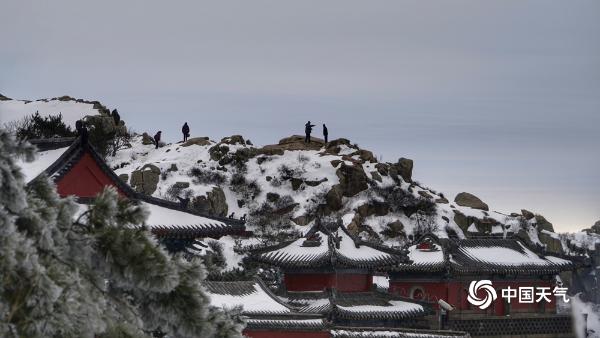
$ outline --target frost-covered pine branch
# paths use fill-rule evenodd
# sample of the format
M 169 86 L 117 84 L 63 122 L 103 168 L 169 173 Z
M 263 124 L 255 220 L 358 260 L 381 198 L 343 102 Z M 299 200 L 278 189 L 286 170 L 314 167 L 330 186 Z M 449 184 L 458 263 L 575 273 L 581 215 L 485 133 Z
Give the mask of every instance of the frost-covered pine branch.
M 119 196 L 113 188 L 107 188 L 88 209 L 71 199 L 58 196 L 54 184 L 47 179 L 38 180 L 26 187 L 22 173 L 15 163 L 15 157 L 33 158 L 34 148 L 18 142 L 5 131 L 0 130 L 0 337 L 146 337 L 160 332 L 172 337 L 241 337 L 242 321 L 209 306 L 209 299 L 200 284 L 204 277 L 204 269 L 200 262 L 187 260 L 169 255 L 141 225 L 147 216 L 144 209 Z

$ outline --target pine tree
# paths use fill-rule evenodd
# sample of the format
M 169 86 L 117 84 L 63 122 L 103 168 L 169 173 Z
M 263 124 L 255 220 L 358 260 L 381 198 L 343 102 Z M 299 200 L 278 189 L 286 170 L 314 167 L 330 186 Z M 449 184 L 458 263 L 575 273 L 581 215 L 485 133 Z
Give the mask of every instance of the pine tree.
M 204 277 L 204 269 L 200 262 L 168 254 L 144 228 L 131 226 L 142 224 L 147 214 L 145 209 L 119 196 L 113 188 L 106 188 L 89 207 L 78 204 L 71 198 L 62 198 L 57 195 L 54 184 L 48 179 L 37 180 L 26 187 L 21 171 L 14 163 L 15 157 L 34 158 L 34 148 L 25 143 L 16 142 L 12 135 L 0 129 L 0 337 L 148 337 L 161 333 L 171 337 L 241 337 L 242 322 L 236 314 L 228 314 L 209 306 L 209 299 L 200 284 Z

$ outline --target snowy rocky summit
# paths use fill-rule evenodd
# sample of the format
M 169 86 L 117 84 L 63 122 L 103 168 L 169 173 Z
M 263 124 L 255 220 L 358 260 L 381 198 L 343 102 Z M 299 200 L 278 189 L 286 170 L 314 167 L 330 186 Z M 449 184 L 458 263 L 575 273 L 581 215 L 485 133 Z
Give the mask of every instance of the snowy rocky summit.
M 443 238 L 453 233 L 462 238 L 472 235 L 513 233 L 527 241 L 546 246 L 547 250 L 557 252 L 568 250 L 566 242 L 553 232 L 552 225 L 543 217 L 524 210 L 509 215 L 490 210 L 486 204 L 471 194 L 461 192 L 453 202 L 442 194 L 419 183 L 412 178 L 413 161 L 402 157 L 395 163 L 380 163 L 371 151 L 359 147 L 345 138 L 333 140 L 326 144 L 316 137 L 307 145 L 303 136 L 286 137 L 275 144 L 258 147 L 240 135 L 229 136 L 216 141 L 203 137 L 194 137 L 183 143 L 168 144 L 156 149 L 146 134 L 133 137 L 130 148 L 121 150 L 113 157 L 108 158 L 111 167 L 136 190 L 149 195 L 174 201 L 188 201 L 189 207 L 205 213 L 239 218 L 246 214 L 249 229 L 255 232 L 263 241 L 272 242 L 305 233 L 317 217 L 341 219 L 350 232 L 367 240 L 394 246 L 400 245 L 410 238 L 430 231 Z

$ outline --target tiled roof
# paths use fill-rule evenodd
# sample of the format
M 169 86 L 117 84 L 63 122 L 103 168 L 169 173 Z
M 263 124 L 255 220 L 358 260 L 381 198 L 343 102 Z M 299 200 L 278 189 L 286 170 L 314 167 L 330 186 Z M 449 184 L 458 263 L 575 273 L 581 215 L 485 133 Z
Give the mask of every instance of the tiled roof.
M 344 329 L 337 329 L 331 330 L 331 337 L 336 338 L 414 338 L 470 338 L 469 334 L 465 332 L 454 331 L 432 330 L 404 329 L 391 329 L 383 328 L 376 330 L 363 329 L 359 330 L 355 328 L 348 328 Z
M 213 306 L 229 309 L 240 307 L 242 308 L 242 314 L 249 316 L 266 315 L 292 315 L 296 313 L 292 308 L 280 301 L 259 279 L 251 281 L 207 281 L 203 282 Z
M 46 149 L 34 164 L 27 164 L 27 168 L 36 168 L 26 175 L 30 182 L 44 173 L 56 182 L 69 171 L 85 153 L 89 153 L 101 169 L 125 196 L 146 206 L 149 210 L 150 214 L 145 224 L 153 234 L 160 238 L 181 239 L 192 239 L 204 237 L 212 237 L 216 238 L 229 234 L 240 235 L 245 233 L 245 227 L 244 222 L 238 220 L 202 214 L 182 207 L 180 204 L 145 195 L 135 191 L 118 177 L 107 165 L 103 159 L 92 146 L 80 138 L 58 141 L 48 140 L 33 142 L 39 147 Z M 90 198 L 82 198 L 79 202 L 86 203 L 91 202 Z M 69 147 L 56 148 L 64 145 L 66 141 L 72 141 Z
M 569 260 L 554 256 L 545 255 L 537 250 L 530 248 L 517 238 L 441 239 L 429 234 L 417 242 L 418 243 L 407 248 L 412 264 L 399 264 L 391 270 L 395 271 L 412 272 L 438 272 L 447 270 L 458 274 L 487 273 L 533 274 L 553 274 L 573 268 L 573 263 Z M 424 241 L 428 243 L 427 248 L 419 248 Z
M 338 292 L 334 290 L 329 290 L 320 292 L 287 292 L 282 298 L 289 306 L 298 309 L 299 312 L 306 313 L 316 313 L 343 319 L 360 320 L 388 320 L 414 318 L 423 316 L 431 313 L 431 309 L 425 303 L 418 303 L 413 300 L 409 300 L 386 292 L 377 291 L 359 292 Z
M 272 319 L 262 319 L 250 318 L 246 320 L 246 329 L 255 329 L 288 330 L 314 330 L 318 331 L 326 329 L 327 324 L 324 319 L 318 318 L 310 319 L 294 318 Z
M 371 243 L 365 242 L 351 235 L 344 226 L 337 226 L 333 229 L 317 224 L 311 228 L 305 236 L 292 241 L 285 242 L 279 245 L 262 248 L 254 250 L 253 256 L 257 261 L 285 268 L 298 268 L 315 269 L 327 267 L 348 268 L 360 268 L 371 269 L 394 265 L 407 260 L 402 252 Z

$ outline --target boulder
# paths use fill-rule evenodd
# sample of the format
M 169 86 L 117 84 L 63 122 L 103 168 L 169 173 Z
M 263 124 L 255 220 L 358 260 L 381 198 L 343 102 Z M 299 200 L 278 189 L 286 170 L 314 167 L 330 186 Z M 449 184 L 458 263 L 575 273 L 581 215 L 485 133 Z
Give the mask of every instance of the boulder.
M 192 208 L 200 212 L 212 215 L 225 217 L 228 212 L 228 207 L 225 195 L 223 191 L 220 187 L 214 187 L 211 191 L 206 194 L 206 196 L 201 196 L 195 197 L 192 201 Z
M 154 143 L 154 141 L 152 137 L 146 132 L 145 131 L 142 135 L 142 144 L 145 145 L 153 145 Z
M 531 212 L 525 209 L 521 209 L 521 213 L 523 217 L 527 220 L 529 220 L 535 217 L 534 213 Z
M 341 163 L 344 161 L 341 160 L 334 160 L 330 161 L 331 165 L 335 168 L 336 167 Z
M 438 198 L 434 201 L 435 203 L 448 204 L 449 202 L 445 197 L 441 197 L 439 198 Z
M 299 189 L 303 182 L 303 180 L 298 178 L 291 178 L 292 189 L 295 191 L 297 191 Z
M 360 230 L 362 222 L 362 217 L 357 213 L 356 213 L 353 218 L 352 220 L 346 227 L 350 234 L 351 234 L 357 237 L 360 232 Z
M 304 180 L 304 183 L 309 186 L 313 186 L 312 187 L 320 185 L 320 184 L 325 182 L 329 180 L 326 178 L 324 178 L 320 180 L 313 180 L 315 181 L 309 180 Z
M 372 171 L 371 174 L 372 179 L 379 182 L 382 182 L 382 178 L 380 174 L 376 171 Z
M 293 151 L 298 150 L 318 150 L 322 148 L 325 144 L 324 140 L 315 137 L 311 137 L 311 143 L 305 143 L 304 141 L 305 137 L 300 135 L 292 135 L 294 136 L 287 137 L 280 140 L 278 144 L 274 145 L 267 145 L 261 148 L 261 152 L 272 151 L 275 149 L 281 151 L 281 155 L 285 150 Z
M 232 145 L 240 144 L 245 145 L 246 143 L 244 139 L 241 135 L 233 135 L 231 136 L 222 138 L 221 141 L 221 143 Z
M 434 198 L 431 194 L 426 191 L 422 190 L 419 190 L 418 193 L 421 197 L 428 199 L 432 199 Z
M 400 176 L 406 182 L 412 182 L 413 160 L 405 158 L 400 158 L 397 163 L 389 165 L 389 173 L 392 178 L 397 179 L 397 176 Z
M 590 229 L 591 232 L 593 233 L 600 234 L 600 221 L 597 221 Z
M 189 182 L 182 181 L 178 181 L 173 184 L 173 187 L 180 190 L 184 189 L 189 188 L 190 184 Z
M 359 215 L 364 218 L 374 215 L 379 216 L 383 216 L 388 214 L 389 210 L 389 204 L 385 202 L 371 201 L 370 203 L 364 204 L 358 207 L 356 210 Z
M 341 185 L 334 185 L 331 189 L 326 195 L 325 197 L 327 206 L 330 210 L 335 211 L 340 210 L 343 206 L 342 198 L 343 198 L 342 190 L 340 186 Z
M 376 167 L 378 173 L 383 176 L 388 176 L 389 170 L 389 165 L 384 163 L 378 163 L 375 165 L 375 169 Z
M 395 220 L 397 221 L 391 222 L 386 224 L 386 229 L 381 233 L 390 238 L 406 237 L 405 236 L 404 227 L 403 223 L 399 220 Z
M 562 244 L 560 240 L 561 239 L 556 238 L 545 232 L 542 232 L 538 234 L 539 239 L 545 246 L 546 252 L 554 254 L 561 254 L 563 253 Z
M 314 220 L 314 217 L 310 215 L 303 215 L 292 219 L 293 222 L 300 226 L 305 226 L 307 225 Z
M 130 184 L 135 191 L 148 195 L 152 195 L 156 191 L 158 183 L 160 179 L 160 169 L 152 164 L 145 164 L 140 170 L 136 170 L 131 173 Z
M 195 138 L 190 138 L 180 146 L 184 147 L 188 147 L 194 145 L 203 146 L 207 146 L 211 144 L 211 143 L 208 137 L 193 137 Z
M 361 149 L 356 153 L 352 155 L 358 155 L 361 160 L 365 162 L 377 163 L 377 160 L 371 151 Z
M 170 167 L 166 170 L 170 172 L 174 172 L 178 171 L 178 168 L 176 164 L 174 163 L 172 163 Z
M 270 192 L 269 191 L 266 195 L 267 200 L 270 202 L 275 202 L 280 199 L 280 195 L 276 193 Z
M 452 210 L 455 214 L 454 219 L 454 221 L 459 227 L 462 230 L 464 234 L 467 234 L 467 230 L 471 224 L 468 217 L 459 211 L 457 210 Z
M 336 171 L 336 175 L 338 176 L 340 183 L 340 187 L 342 191 L 343 196 L 350 197 L 354 196 L 360 192 L 368 189 L 367 178 L 366 174 L 361 166 L 353 166 L 342 164 Z
M 489 209 L 488 205 L 479 199 L 479 198 L 472 194 L 465 192 L 460 192 L 455 198 L 455 203 L 461 206 L 464 206 L 482 210 L 489 211 Z
M 536 215 L 534 216 L 536 223 L 536 228 L 538 232 L 542 232 L 540 231 L 545 230 L 552 232 L 554 232 L 553 225 L 548 221 L 541 215 Z

